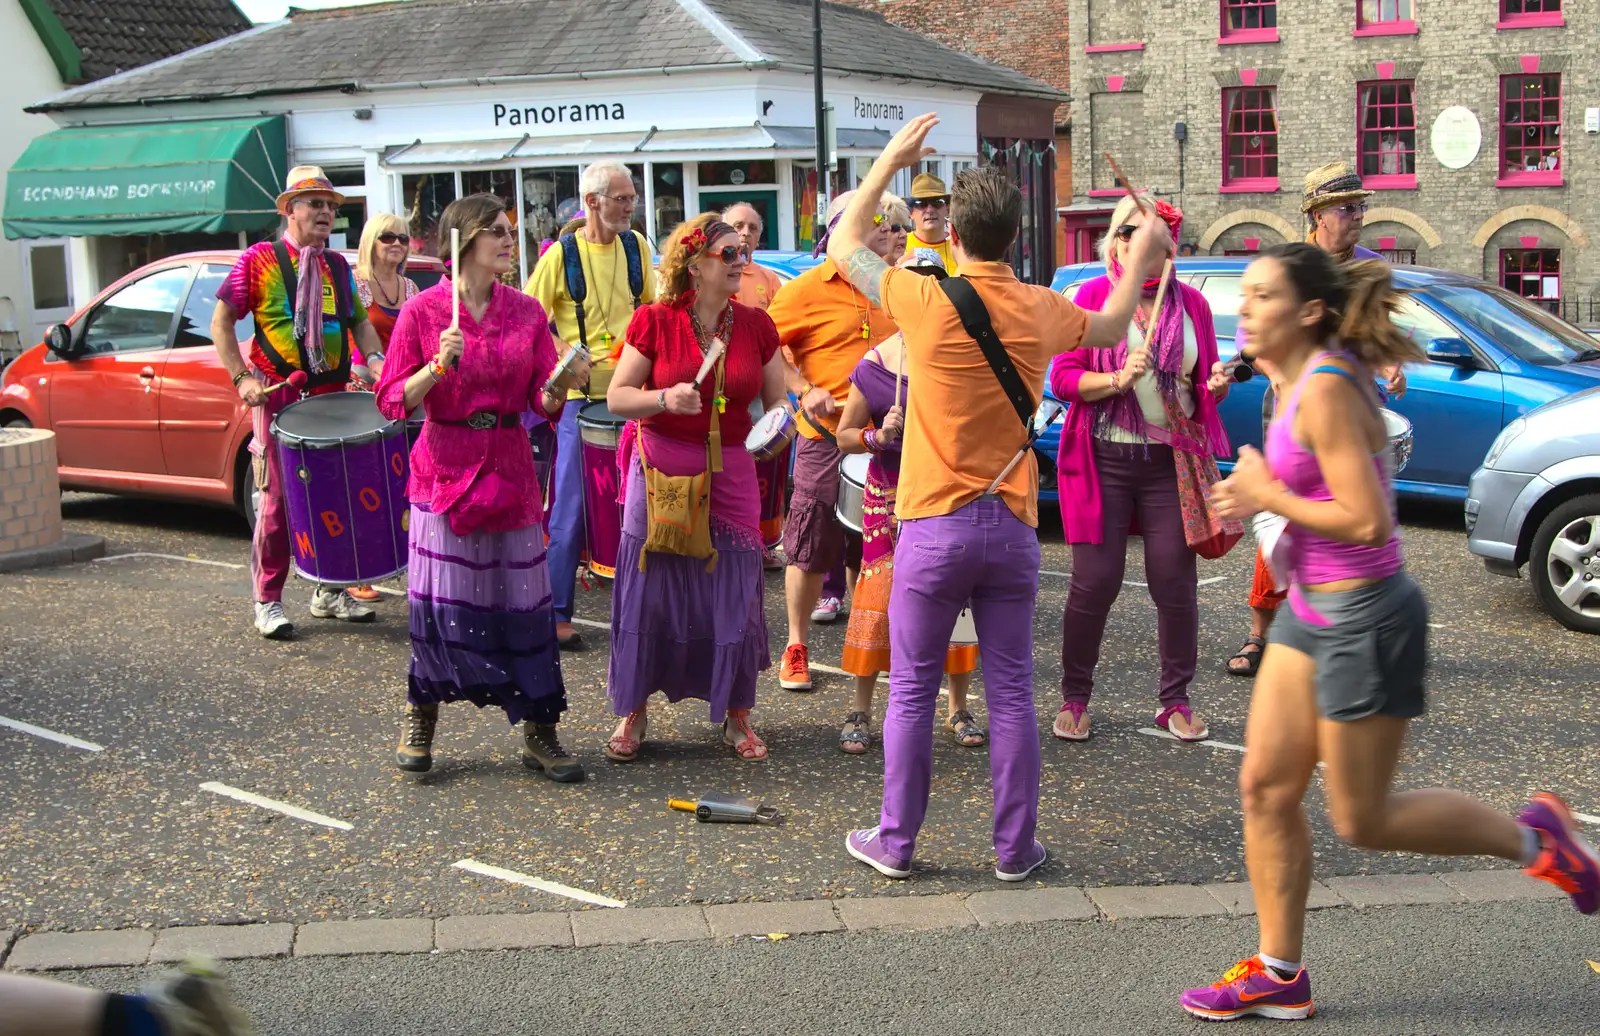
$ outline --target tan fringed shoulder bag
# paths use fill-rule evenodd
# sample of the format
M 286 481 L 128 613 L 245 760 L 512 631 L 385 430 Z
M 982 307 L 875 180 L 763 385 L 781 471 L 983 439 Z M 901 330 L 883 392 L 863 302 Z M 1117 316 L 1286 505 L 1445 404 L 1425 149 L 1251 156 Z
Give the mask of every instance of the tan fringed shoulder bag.
M 649 553 L 657 552 L 697 558 L 709 558 L 705 571 L 714 571 L 718 553 L 711 543 L 710 521 L 712 472 L 721 468 L 721 440 L 718 408 L 713 407 L 710 416 L 706 470 L 693 475 L 671 476 L 649 465 L 645 450 L 645 438 L 641 429 L 638 446 L 647 497 L 647 535 L 639 563 L 639 571 L 644 571 Z M 715 397 L 721 400 L 724 386 L 725 356 L 716 363 Z

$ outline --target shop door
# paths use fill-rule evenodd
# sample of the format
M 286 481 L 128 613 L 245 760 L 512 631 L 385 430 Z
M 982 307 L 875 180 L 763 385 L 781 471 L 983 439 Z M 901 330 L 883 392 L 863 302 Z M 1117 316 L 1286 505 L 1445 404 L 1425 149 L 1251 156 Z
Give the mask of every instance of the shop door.
M 43 340 L 45 331 L 52 324 L 65 322 L 73 313 L 68 242 L 66 238 L 41 238 L 21 242 L 22 265 L 29 315 L 29 325 L 19 330 L 25 335 L 20 347 L 27 348 Z
M 736 202 L 749 202 L 760 212 L 763 225 L 763 235 L 758 248 L 765 250 L 777 249 L 778 243 L 777 221 L 779 217 L 778 194 L 776 189 L 719 188 L 702 188 L 698 191 L 700 211 L 719 211 Z M 660 233 L 665 233 L 671 228 L 661 228 Z

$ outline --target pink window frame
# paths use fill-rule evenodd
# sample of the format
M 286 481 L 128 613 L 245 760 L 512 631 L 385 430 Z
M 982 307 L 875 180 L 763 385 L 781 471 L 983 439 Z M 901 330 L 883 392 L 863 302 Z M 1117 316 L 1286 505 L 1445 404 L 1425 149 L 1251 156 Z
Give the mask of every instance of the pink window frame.
M 1357 145 L 1356 150 L 1358 167 L 1362 172 L 1363 186 L 1372 189 L 1404 190 L 1417 188 L 1416 169 L 1416 142 L 1418 129 L 1416 125 L 1416 89 L 1414 80 L 1395 79 L 1363 81 L 1357 83 L 1356 106 Z M 1363 147 L 1365 135 L 1368 131 L 1364 125 L 1363 95 L 1368 88 L 1380 88 L 1387 85 L 1398 87 L 1403 86 L 1410 87 L 1412 147 L 1408 153 L 1412 156 L 1412 172 L 1400 174 L 1366 174 L 1364 160 L 1368 152 Z M 1391 107 L 1401 108 L 1398 102 Z
M 1277 0 L 1219 0 L 1219 33 L 1217 44 L 1223 45 L 1276 42 L 1280 40 L 1278 27 L 1230 29 L 1228 15 L 1230 8 L 1246 9 L 1251 8 L 1262 9 L 1271 7 L 1276 21 Z
M 1356 0 L 1356 23 L 1352 35 L 1358 37 L 1392 36 L 1397 35 L 1418 35 L 1418 27 L 1415 18 L 1415 5 L 1418 0 L 1412 0 L 1412 17 L 1407 19 L 1379 20 L 1368 23 L 1363 19 L 1362 11 L 1366 0 Z
M 1278 143 L 1280 130 L 1276 105 L 1276 86 L 1252 86 L 1246 87 L 1224 88 L 1221 97 L 1222 160 L 1220 193 L 1266 193 L 1279 191 L 1279 176 L 1265 176 L 1229 178 L 1230 142 L 1233 135 L 1229 127 L 1229 97 L 1241 91 L 1252 90 L 1270 97 L 1270 108 L 1249 109 L 1253 111 L 1271 111 L 1274 127 L 1272 134 L 1272 157 L 1279 160 Z
M 1145 43 L 1141 41 L 1107 44 L 1093 44 L 1084 46 L 1084 53 L 1088 54 L 1144 51 Z
M 1561 250 L 1557 248 L 1518 248 L 1500 248 L 1499 263 L 1499 286 L 1533 303 L 1554 302 L 1558 304 L 1561 297 Z M 1543 286 L 1543 277 L 1548 272 L 1555 273 L 1557 288 L 1555 296 L 1526 296 L 1519 290 L 1512 288 L 1506 284 L 1507 269 L 1506 264 L 1508 257 L 1514 254 L 1525 255 L 1531 252 L 1540 253 L 1540 264 L 1535 273 L 1540 279 L 1541 291 Z M 1554 253 L 1555 263 L 1553 270 L 1547 271 L 1542 263 L 1546 253 Z M 1519 276 L 1527 274 L 1529 270 L 1525 268 L 1517 272 Z
M 1499 127 L 1500 135 L 1496 187 L 1509 187 L 1563 186 L 1564 182 L 1564 135 L 1559 132 L 1562 127 L 1565 85 L 1561 73 L 1540 72 L 1499 76 Z M 1550 170 L 1515 170 L 1508 168 L 1508 158 L 1512 148 L 1524 154 L 1530 149 L 1526 145 L 1509 143 L 1509 133 L 1530 125 L 1547 126 L 1553 124 L 1542 121 L 1533 123 L 1520 122 L 1508 127 L 1506 110 L 1508 101 L 1507 89 L 1509 81 L 1520 81 L 1531 78 L 1554 79 L 1557 85 L 1557 111 L 1555 125 L 1558 131 L 1557 168 Z
M 1558 5 L 1554 11 L 1544 10 L 1536 12 L 1507 12 L 1507 6 L 1512 0 L 1497 0 L 1498 19 L 1495 27 L 1499 30 L 1565 26 L 1564 11 L 1561 5 L 1561 0 L 1553 0 Z M 1552 0 L 1540 0 L 1541 4 L 1547 4 Z

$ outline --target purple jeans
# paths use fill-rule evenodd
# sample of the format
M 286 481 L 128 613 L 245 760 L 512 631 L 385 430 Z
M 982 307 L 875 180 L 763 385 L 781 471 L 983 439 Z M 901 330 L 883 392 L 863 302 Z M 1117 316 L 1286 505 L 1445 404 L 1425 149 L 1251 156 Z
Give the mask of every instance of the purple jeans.
M 979 643 L 989 720 L 991 773 L 994 799 L 993 841 L 1001 864 L 1027 864 L 1031 856 L 1037 820 L 1040 778 L 1040 747 L 1033 696 L 1032 634 L 1041 554 L 1035 530 L 1016 518 L 1001 499 L 986 496 L 948 515 L 902 521 L 896 551 L 895 576 L 889 604 L 891 655 L 890 693 L 883 722 L 885 773 L 880 825 L 883 848 L 891 856 L 910 860 L 928 806 L 932 760 L 932 726 L 950 637 L 959 610 L 970 600 Z
M 1095 440 L 1094 455 L 1101 490 L 1103 527 L 1101 544 L 1073 543 L 1073 562 L 1069 596 L 1063 615 L 1062 652 L 1062 700 L 1087 704 L 1093 688 L 1093 676 L 1110 610 L 1123 586 L 1129 530 L 1135 516 L 1144 542 L 1145 576 L 1151 598 L 1156 605 L 1161 707 L 1186 703 L 1196 666 L 1198 646 L 1197 559 L 1185 540 L 1172 450 L 1169 446 L 1120 444 Z

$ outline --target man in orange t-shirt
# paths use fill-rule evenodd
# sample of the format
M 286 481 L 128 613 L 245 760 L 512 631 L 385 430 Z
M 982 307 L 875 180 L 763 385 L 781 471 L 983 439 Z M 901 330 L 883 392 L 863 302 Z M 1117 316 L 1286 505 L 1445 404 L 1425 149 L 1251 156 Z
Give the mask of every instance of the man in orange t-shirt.
M 780 667 L 780 687 L 801 691 L 811 690 L 808 653 L 809 631 L 825 582 L 837 568 L 848 566 L 849 574 L 838 572 L 839 586 L 828 603 L 835 618 L 846 585 L 853 585 L 860 560 L 860 535 L 848 532 L 836 516 L 841 455 L 834 438 L 840 407 L 849 394 L 849 376 L 867 352 L 898 329 L 878 304 L 852 285 L 829 258 L 785 285 L 768 311 L 777 327 L 781 344 L 809 387 L 835 404 L 817 424 L 800 417 L 789 516 L 783 535 L 783 549 L 788 561 L 785 591 L 789 636 Z M 886 221 L 875 205 L 863 246 L 880 258 L 890 251 L 891 237 Z M 836 225 L 853 193 L 849 191 L 828 206 L 829 227 Z
M 909 383 L 916 386 L 915 401 L 907 408 L 896 509 L 900 522 L 889 611 L 891 654 L 890 696 L 882 727 L 886 771 L 879 827 L 849 832 L 846 851 L 890 878 L 908 877 L 916 840 L 926 812 L 931 778 L 931 730 L 944 659 L 957 614 L 970 599 L 978 636 L 989 716 L 997 879 L 1021 882 L 1046 860 L 1046 851 L 1036 838 L 1041 753 L 1033 701 L 1033 633 L 1040 555 L 1036 532 L 1037 470 L 1031 450 L 992 493 L 989 487 L 1026 443 L 1029 435 L 974 338 L 970 337 L 938 282 L 886 264 L 863 245 L 878 197 L 896 172 L 926 157 L 924 142 L 937 118 L 919 115 L 897 134 L 875 163 L 833 235 L 828 252 L 857 288 L 879 299 L 903 332 Z M 996 169 L 964 170 L 952 185 L 950 233 L 958 271 L 976 290 L 1036 409 L 1052 355 L 1075 348 L 1110 348 L 1124 337 L 1138 298 L 1138 279 L 1124 278 L 1101 313 L 1088 313 L 1046 287 L 1022 284 L 1005 261 L 1019 228 L 1024 203 L 1019 190 Z M 1150 257 L 1161 244 L 1151 219 L 1132 238 L 1135 259 Z

